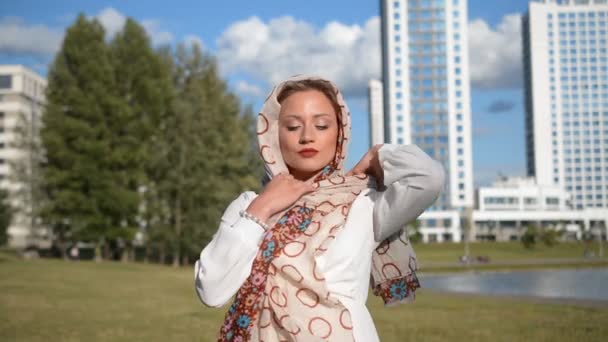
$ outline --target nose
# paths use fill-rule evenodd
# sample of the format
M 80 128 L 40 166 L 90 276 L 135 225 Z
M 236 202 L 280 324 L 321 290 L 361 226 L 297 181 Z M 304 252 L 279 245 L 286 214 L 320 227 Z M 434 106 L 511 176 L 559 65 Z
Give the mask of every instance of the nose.
M 308 126 L 309 125 L 304 125 L 302 131 L 301 129 L 301 133 L 299 141 L 300 144 L 304 144 L 315 141 L 314 140 L 314 130 L 313 128 Z

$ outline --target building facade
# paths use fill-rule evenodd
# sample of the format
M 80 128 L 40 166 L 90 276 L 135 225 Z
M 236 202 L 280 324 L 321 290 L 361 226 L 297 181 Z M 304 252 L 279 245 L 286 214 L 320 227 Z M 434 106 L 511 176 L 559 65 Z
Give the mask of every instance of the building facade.
M 381 81 L 373 79 L 369 81 L 368 87 L 369 117 L 370 139 L 370 147 L 375 145 L 384 143 L 384 128 L 383 105 L 383 86 Z
M 39 245 L 39 235 L 32 231 L 35 225 L 32 221 L 31 215 L 24 215 L 28 210 L 22 196 L 16 193 L 23 193 L 23 185 L 16 179 L 14 163 L 22 161 L 26 163 L 29 158 L 29 152 L 21 147 L 24 139 L 39 139 L 38 133 L 40 128 L 42 111 L 45 103 L 45 92 L 47 83 L 45 79 L 31 70 L 19 65 L 0 65 L 0 187 L 9 191 L 11 205 L 16 208 L 23 209 L 14 214 L 13 220 L 8 230 L 10 247 L 23 248 L 34 242 Z M 26 134 L 19 136 L 14 129 L 21 124 Z
M 556 185 L 572 195 L 572 209 L 599 208 L 608 208 L 608 4 L 606 0 L 569 1 L 545 0 L 530 3 L 528 12 L 522 19 L 526 113 L 526 147 L 527 175 L 536 178 L 538 185 Z
M 581 239 L 583 232 L 591 231 L 595 236 L 602 236 L 606 239 L 608 223 L 608 209 L 588 208 L 582 209 L 575 209 L 572 205 L 572 196 L 557 185 L 546 185 L 538 184 L 534 178 L 523 178 L 513 177 L 496 181 L 492 186 L 480 188 L 478 192 L 478 208 L 472 212 L 470 238 L 479 241 L 510 241 L 519 240 L 528 228 L 563 230 L 569 239 Z
M 384 141 L 388 143 L 405 144 L 415 144 L 443 165 L 447 174 L 445 187 L 435 204 L 420 216 L 420 228 L 424 241 L 460 241 L 463 237 L 461 225 L 463 213 L 471 210 L 474 202 L 472 156 L 469 67 L 468 63 L 467 2 L 462 0 L 381 0 L 382 66 Z
M 381 0 L 382 24 L 382 47 L 383 63 L 382 74 L 384 93 L 384 140 L 389 143 L 416 144 L 432 157 L 443 164 L 447 173 L 446 188 L 430 211 L 456 210 L 473 205 L 473 194 L 472 153 L 467 28 L 467 3 L 462 0 Z

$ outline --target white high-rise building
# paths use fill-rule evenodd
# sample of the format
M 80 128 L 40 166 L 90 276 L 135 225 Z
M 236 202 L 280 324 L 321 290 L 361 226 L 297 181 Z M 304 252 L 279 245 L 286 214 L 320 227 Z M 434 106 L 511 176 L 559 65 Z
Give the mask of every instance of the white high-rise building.
M 415 144 L 444 165 L 448 177 L 444 191 L 430 211 L 459 209 L 473 206 L 472 150 L 467 28 L 467 4 L 465 0 L 381 0 L 382 24 L 382 39 L 385 133 L 384 140 L 389 143 Z
M 524 72 L 526 93 L 526 147 L 528 176 L 534 176 L 539 185 L 557 185 L 572 195 L 572 204 L 575 209 L 592 208 L 608 208 L 608 4 L 607 0 L 567 1 L 546 0 L 530 3 L 528 12 L 523 18 Z
M 368 87 L 369 92 L 368 96 L 369 106 L 369 110 L 370 144 L 371 146 L 384 143 L 384 127 L 383 104 L 383 89 L 382 82 L 378 80 L 370 80 Z
M 45 101 L 45 92 L 47 81 L 42 77 L 29 69 L 19 65 L 0 65 L 0 187 L 8 190 L 11 197 L 10 203 L 15 207 L 20 207 L 24 204 L 16 197 L 12 195 L 19 190 L 20 185 L 13 176 L 13 169 L 11 165 L 11 161 L 28 157 L 27 152 L 19 148 L 16 144 L 19 138 L 15 132 L 15 127 L 19 124 L 27 125 L 27 132 L 38 132 L 43 108 Z M 31 218 L 26 216 L 21 212 L 17 212 L 14 217 L 8 230 L 9 238 L 9 245 L 13 247 L 22 248 L 33 242 L 31 238 Z

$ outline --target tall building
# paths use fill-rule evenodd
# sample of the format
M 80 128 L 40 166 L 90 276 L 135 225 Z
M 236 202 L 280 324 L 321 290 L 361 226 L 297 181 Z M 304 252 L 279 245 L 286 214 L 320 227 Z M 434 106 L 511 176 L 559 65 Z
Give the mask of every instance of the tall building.
M 368 95 L 370 120 L 369 124 L 370 130 L 370 144 L 371 146 L 384 143 L 384 128 L 383 105 L 383 89 L 382 82 L 377 80 L 370 80 L 368 87 L 369 94 Z
M 592 208 L 608 208 L 608 33 L 608 0 L 568 1 L 546 0 L 530 3 L 528 12 L 523 18 L 524 78 L 525 76 L 527 175 L 535 177 L 538 185 L 557 185 L 572 195 L 572 204 L 575 209 Z
M 19 140 L 27 139 L 16 134 L 15 129 L 16 125 L 24 125 L 29 134 L 24 137 L 33 136 L 29 133 L 39 131 L 41 114 L 45 101 L 46 80 L 34 72 L 20 65 L 0 65 L 0 187 L 9 191 L 11 205 L 20 208 L 25 204 L 14 194 L 21 189 L 21 184 L 15 179 L 13 167 L 11 162 L 28 158 L 28 152 L 19 147 Z M 31 218 L 18 211 L 14 216 L 8 231 L 10 237 L 9 244 L 14 247 L 22 248 L 32 242 Z M 38 138 L 36 133 L 34 137 Z
M 432 157 L 443 164 L 447 173 L 446 186 L 442 194 L 430 211 L 441 211 L 459 209 L 473 206 L 472 151 L 467 26 L 467 5 L 465 0 L 381 0 L 382 27 L 382 51 L 383 63 L 382 74 L 384 93 L 384 121 L 385 125 L 384 140 L 389 143 L 416 144 Z

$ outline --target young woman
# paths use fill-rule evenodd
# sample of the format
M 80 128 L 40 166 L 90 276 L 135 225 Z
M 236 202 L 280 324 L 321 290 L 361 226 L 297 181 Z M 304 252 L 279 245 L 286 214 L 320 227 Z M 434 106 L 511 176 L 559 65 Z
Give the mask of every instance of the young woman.
M 403 227 L 415 219 L 427 208 L 433 204 L 443 188 L 445 176 L 443 167 L 415 145 L 379 145 L 372 147 L 353 169 L 345 174 L 343 167 L 350 138 L 350 114 L 340 92 L 333 83 L 317 77 L 296 76 L 277 85 L 268 97 L 258 118 L 258 134 L 259 152 L 265 164 L 266 174 L 263 191 L 259 195 L 251 191 L 244 192 L 229 205 L 211 242 L 203 249 L 195 267 L 195 287 L 202 302 L 213 307 L 223 306 L 236 294 L 219 334 L 219 341 L 378 341 L 377 333 L 366 305 L 369 286 L 389 305 L 413 300 L 415 290 L 420 286 L 416 277 L 416 258 Z

